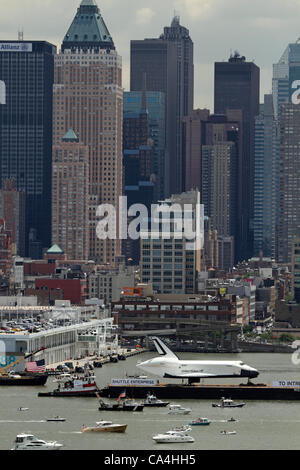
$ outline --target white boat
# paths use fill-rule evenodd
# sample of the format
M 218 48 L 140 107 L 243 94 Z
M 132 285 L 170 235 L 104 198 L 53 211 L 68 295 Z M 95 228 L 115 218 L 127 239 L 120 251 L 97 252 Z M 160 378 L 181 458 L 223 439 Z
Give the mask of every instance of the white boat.
M 192 410 L 188 408 L 185 408 L 180 405 L 170 405 L 169 408 L 168 414 L 181 414 L 185 415 L 190 414 Z
M 238 433 L 235 431 L 230 431 L 232 432 L 226 431 L 221 431 L 220 433 L 223 435 L 235 435 Z
M 28 411 L 29 411 L 29 408 L 28 408 L 21 407 L 17 410 L 21 412 Z
M 59 450 L 59 449 L 64 446 L 55 441 L 53 442 L 48 442 L 37 438 L 33 435 L 31 434 L 27 434 L 23 433 L 25 434 L 19 434 L 16 438 L 14 447 L 10 450 L 22 450 L 20 451 L 29 450 Z
M 195 442 L 195 439 L 184 432 L 176 431 L 172 430 L 174 431 L 169 431 L 163 434 L 159 434 L 155 436 L 153 436 L 153 440 L 157 443 L 191 443 Z

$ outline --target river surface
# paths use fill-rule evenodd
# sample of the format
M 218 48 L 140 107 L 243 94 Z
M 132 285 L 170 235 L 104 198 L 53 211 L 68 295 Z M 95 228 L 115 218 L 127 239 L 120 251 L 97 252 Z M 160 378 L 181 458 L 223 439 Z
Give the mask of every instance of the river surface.
M 262 450 L 300 450 L 300 401 L 294 402 L 249 401 L 244 408 L 229 410 L 211 408 L 212 400 L 177 400 L 172 402 L 192 409 L 191 416 L 170 416 L 167 409 L 145 408 L 142 413 L 110 412 L 99 412 L 97 398 L 37 398 L 38 391 L 51 391 L 57 386 L 53 382 L 53 378 L 49 378 L 46 387 L 0 387 L 0 450 L 10 449 L 17 434 L 23 432 L 30 432 L 43 440 L 56 440 L 64 445 L 65 450 L 178 450 L 235 450 L 239 449 Z M 179 358 L 186 359 L 240 360 L 258 369 L 261 373 L 256 382 L 270 384 L 276 380 L 300 380 L 300 366 L 293 365 L 290 354 L 226 354 L 206 355 L 187 353 L 182 353 Z M 207 427 L 193 427 L 191 435 L 196 439 L 194 444 L 157 444 L 151 439 L 154 435 L 187 423 L 198 417 L 207 417 L 213 422 Z M 156 353 L 146 353 L 115 364 L 109 364 L 95 370 L 99 388 L 106 386 L 112 378 L 124 378 L 125 374 L 134 375 L 141 372 L 135 366 L 138 361 L 156 356 Z M 80 432 L 82 424 L 91 425 L 102 419 L 129 425 L 125 434 L 115 434 L 105 433 L 93 434 Z M 44 419 L 58 415 L 66 418 L 66 423 L 48 423 Z M 241 379 L 221 379 L 212 381 L 205 380 L 205 383 L 240 383 Z M 221 430 L 236 431 L 237 435 L 225 436 L 220 434 Z M 226 422 L 231 416 L 240 421 L 234 423 Z M 25 412 L 18 412 L 19 407 L 30 408 Z

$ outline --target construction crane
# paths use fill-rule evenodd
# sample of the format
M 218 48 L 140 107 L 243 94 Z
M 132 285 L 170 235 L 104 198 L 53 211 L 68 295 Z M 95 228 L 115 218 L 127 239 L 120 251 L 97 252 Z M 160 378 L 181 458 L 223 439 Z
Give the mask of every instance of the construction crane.
M 36 351 L 32 353 L 28 354 L 21 358 L 6 366 L 1 368 L 0 371 L 0 376 L 3 376 L 8 375 L 7 372 L 10 369 L 14 367 L 23 361 L 30 358 L 36 354 L 40 352 L 45 350 L 46 348 L 43 347 Z M 6 375 L 5 373 L 6 371 Z

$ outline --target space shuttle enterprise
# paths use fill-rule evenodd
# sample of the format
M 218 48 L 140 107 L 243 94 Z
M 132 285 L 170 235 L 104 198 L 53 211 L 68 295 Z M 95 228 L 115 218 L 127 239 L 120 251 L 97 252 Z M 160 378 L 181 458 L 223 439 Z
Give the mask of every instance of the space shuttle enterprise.
M 159 354 L 159 356 L 141 363 L 137 363 L 137 367 L 149 373 L 162 378 L 183 379 L 187 379 L 191 382 L 195 382 L 203 378 L 236 378 L 240 377 L 247 378 L 255 378 L 260 374 L 257 370 L 245 364 L 241 361 L 197 361 L 180 360 L 164 343 L 161 339 L 154 337 L 152 339 Z

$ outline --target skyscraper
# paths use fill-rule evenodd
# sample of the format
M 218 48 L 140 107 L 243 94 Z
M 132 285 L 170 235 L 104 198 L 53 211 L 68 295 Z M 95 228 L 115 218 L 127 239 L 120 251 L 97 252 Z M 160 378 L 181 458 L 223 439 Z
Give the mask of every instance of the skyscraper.
M 228 62 L 221 62 L 215 63 L 215 114 L 225 114 L 227 109 L 239 109 L 243 112 L 242 133 L 243 147 L 242 158 L 239 165 L 239 173 L 242 183 L 242 188 L 241 201 L 242 205 L 240 238 L 241 244 L 239 258 L 244 259 L 249 259 L 253 253 L 253 228 L 254 206 L 254 150 L 255 118 L 259 113 L 260 68 L 251 62 L 246 62 L 245 58 L 236 53 Z
M 273 65 L 273 92 L 272 90 L 274 105 L 274 112 L 276 120 L 280 120 L 280 108 L 281 104 L 292 102 L 297 101 L 299 97 L 299 82 L 297 83 L 300 79 L 300 43 L 298 40 L 297 43 L 292 43 L 288 45 L 280 59 L 279 62 Z
M 123 113 L 122 68 L 121 59 L 117 52 L 112 38 L 108 30 L 98 7 L 94 0 L 82 0 L 74 19 L 63 41 L 60 53 L 56 56 L 55 67 L 54 106 L 54 145 L 59 145 L 64 135 L 69 129 L 73 129 L 81 144 L 89 148 L 89 258 L 102 263 L 114 264 L 115 259 L 121 252 L 121 240 L 98 240 L 96 233 L 97 217 L 96 212 L 100 204 L 111 204 L 118 210 L 119 197 L 122 193 L 122 129 Z
M 175 16 L 170 27 L 165 27 L 163 33 L 159 39 L 146 39 L 142 41 L 131 41 L 131 91 L 141 91 L 143 87 L 143 74 L 147 74 L 147 90 L 152 91 L 159 91 L 165 93 L 166 99 L 166 137 L 167 153 L 165 169 L 165 192 L 166 196 L 182 191 L 182 147 L 181 124 L 183 116 L 189 115 L 193 111 L 194 87 L 193 43 L 190 37 L 188 29 L 180 25 L 179 17 Z
M 88 228 L 89 224 L 88 209 L 89 195 L 88 191 L 89 187 L 89 147 L 81 145 L 78 138 L 71 128 L 63 138 L 61 143 L 53 147 L 52 195 L 52 243 L 60 246 L 66 254 L 68 259 L 75 260 L 88 260 L 89 256 L 89 233 Z
M 6 179 L 2 181 L 2 188 L 0 191 L 0 218 L 5 220 L 7 228 L 11 233 L 11 237 L 13 253 L 21 256 L 25 256 L 25 210 L 26 204 L 25 199 L 26 199 L 24 191 L 16 191 L 14 179 Z
M 277 198 L 276 196 L 275 217 L 275 222 L 277 227 L 280 222 L 279 219 L 279 183 L 280 177 L 279 173 L 280 159 L 280 131 L 281 105 L 287 103 L 300 104 L 299 95 L 300 67 L 300 45 L 299 40 L 295 43 L 290 43 L 287 47 L 277 63 L 273 65 L 273 74 L 272 89 L 274 112 L 275 118 L 277 125 L 276 150 L 276 179 L 275 183 Z
M 275 257 L 275 240 L 276 218 L 276 201 L 277 195 L 276 189 L 277 167 L 276 145 L 277 139 L 277 125 L 274 114 L 273 99 L 272 95 L 265 95 L 264 101 L 264 105 L 261 106 L 261 110 L 255 121 L 255 164 L 254 187 L 254 256 L 259 256 L 261 251 L 268 257 Z
M 163 200 L 165 191 L 164 183 L 165 161 L 166 146 L 165 141 L 166 138 L 165 133 L 165 97 L 164 93 L 158 92 L 147 92 L 145 93 L 146 105 L 148 116 L 148 122 L 149 134 L 152 144 L 152 168 L 154 179 L 154 193 L 153 197 L 155 202 L 159 200 Z M 142 108 L 143 96 L 143 92 L 124 92 L 124 116 L 139 113 Z
M 153 201 L 154 187 L 153 160 L 152 159 L 152 141 L 149 134 L 150 132 L 149 125 L 148 112 L 146 104 L 146 95 L 144 94 L 139 112 L 135 113 L 128 113 L 124 112 L 123 131 L 123 154 L 125 194 L 127 198 L 127 204 L 130 207 L 136 204 L 143 204 L 150 212 Z M 125 240 L 123 251 L 127 259 L 133 261 L 135 265 L 139 265 L 139 240 Z
M 4 179 L 14 178 L 16 189 L 25 192 L 26 198 L 26 254 L 32 256 L 32 245 L 29 240 L 34 238 L 38 256 L 42 256 L 42 248 L 49 247 L 51 240 L 51 171 L 52 149 L 52 90 L 53 86 L 55 46 L 46 42 L 38 41 L 0 41 L 0 75 L 1 79 L 0 134 L 0 186 Z
M 293 238 L 300 238 L 300 213 L 299 209 L 300 205 L 300 106 L 291 103 L 281 104 L 280 119 L 280 151 L 279 174 L 279 213 L 277 235 L 277 252 L 276 257 L 279 262 L 284 263 L 290 263 L 292 258 L 292 248 Z
M 242 123 L 241 110 L 227 110 L 226 115 L 210 115 L 209 110 L 193 110 L 191 115 L 183 119 L 183 155 L 185 183 L 185 190 L 191 190 L 200 189 L 201 195 L 201 202 L 204 206 L 205 215 L 210 218 L 212 228 L 217 231 L 219 236 L 233 236 L 237 246 L 237 254 L 239 253 L 240 243 L 240 226 L 239 222 L 241 215 L 240 197 L 241 191 L 241 183 L 238 171 L 242 154 Z

